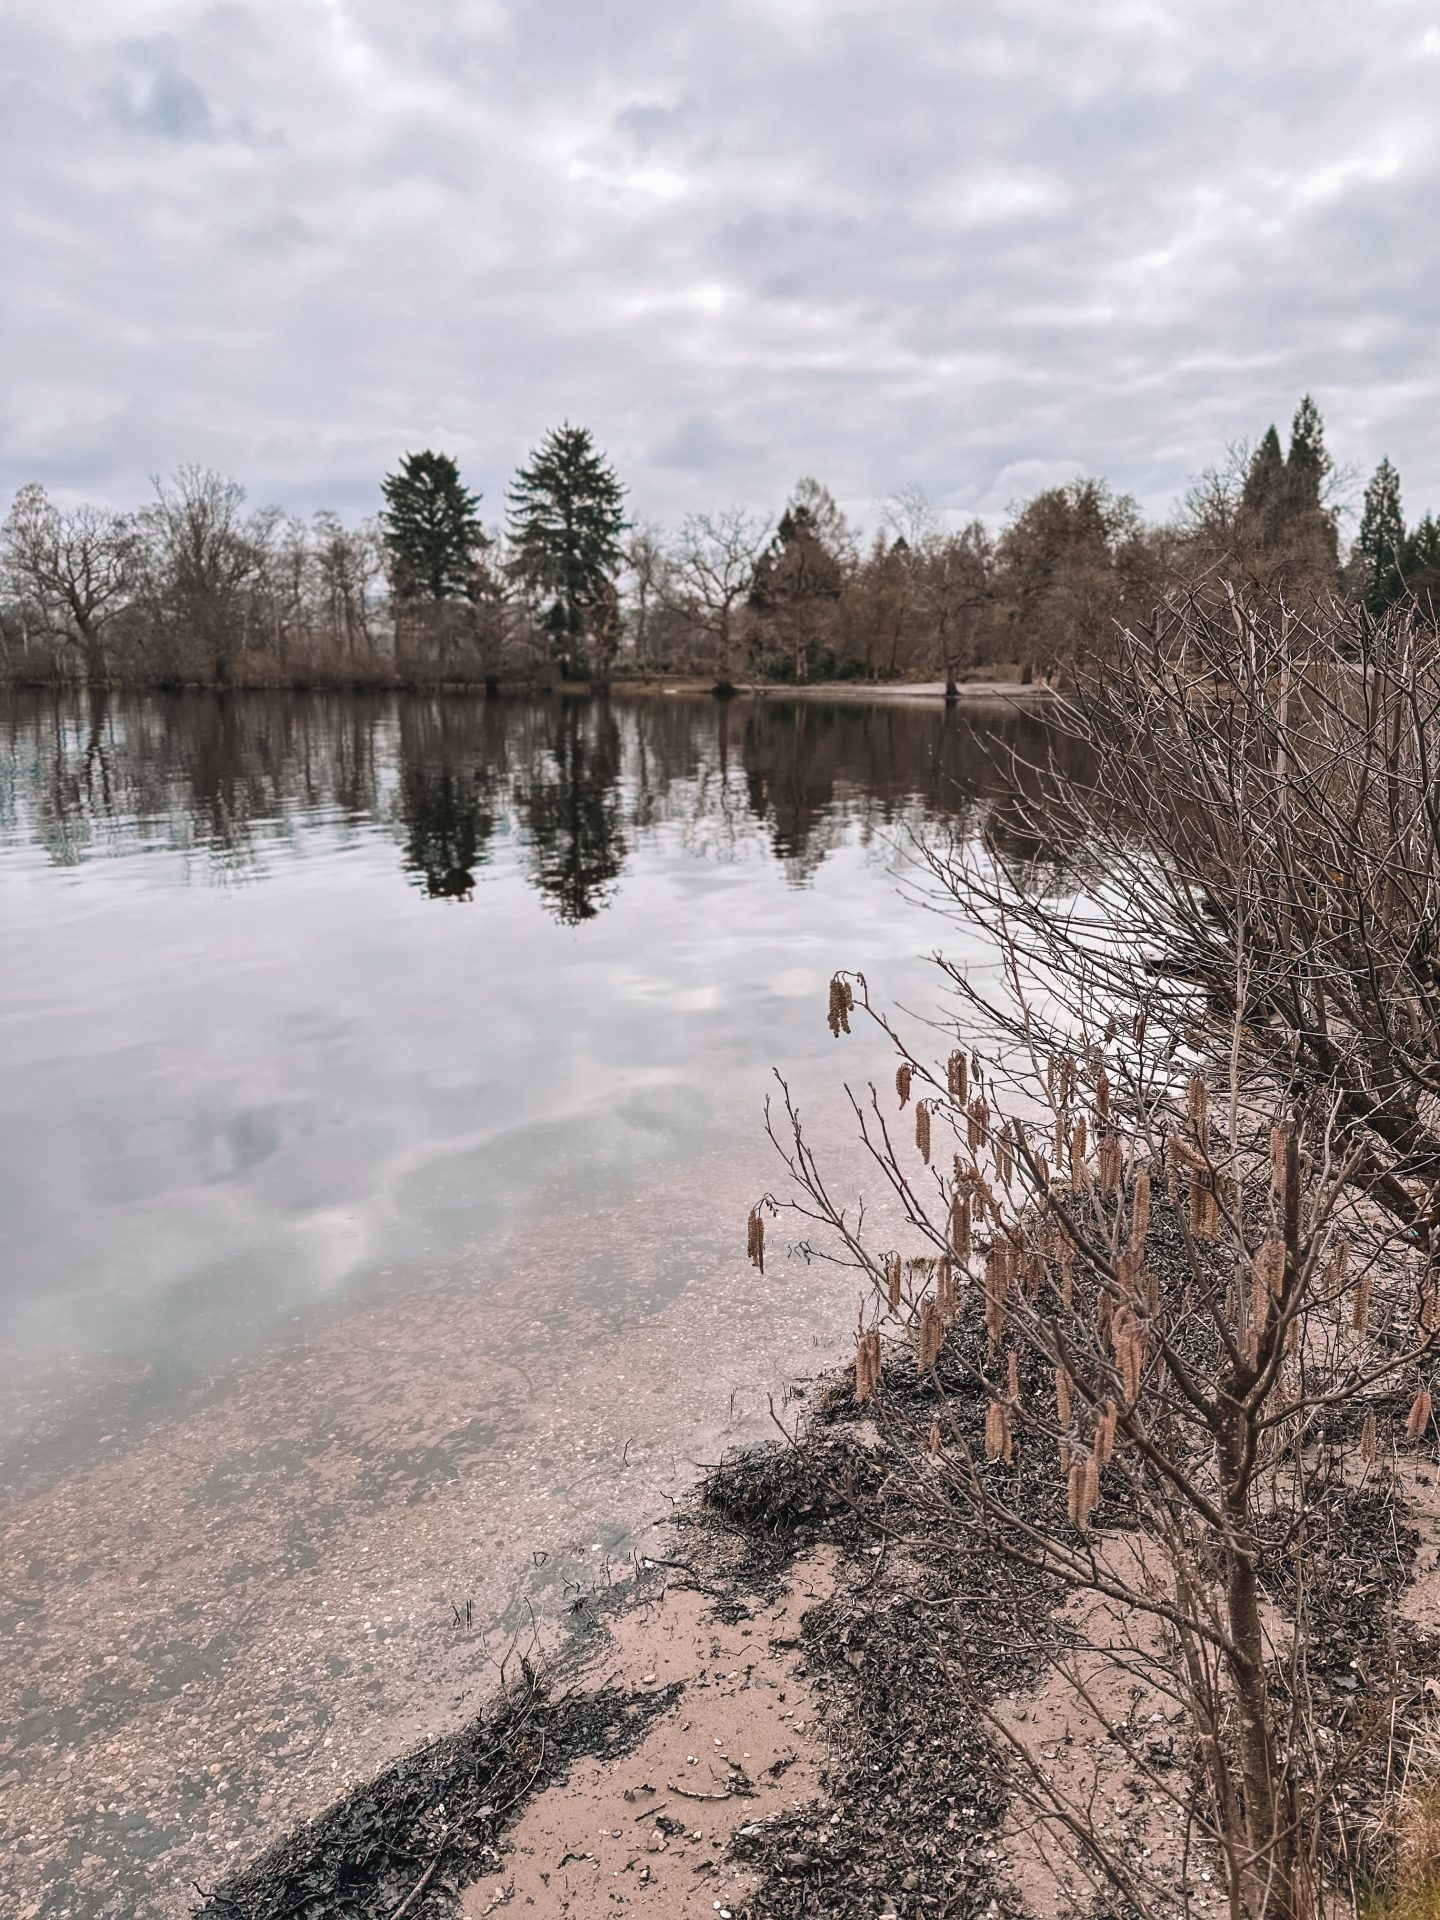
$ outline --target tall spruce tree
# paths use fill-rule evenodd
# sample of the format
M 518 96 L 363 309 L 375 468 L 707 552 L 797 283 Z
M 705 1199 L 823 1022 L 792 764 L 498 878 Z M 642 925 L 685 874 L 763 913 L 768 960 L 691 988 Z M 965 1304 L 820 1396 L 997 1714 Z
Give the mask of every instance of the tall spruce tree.
M 1292 424 L 1290 445 L 1285 464 L 1286 477 L 1292 510 L 1320 509 L 1323 505 L 1325 484 L 1333 467 L 1324 443 L 1323 421 L 1312 397 L 1306 393 L 1297 409 Z
M 1405 543 L 1403 572 L 1405 589 L 1414 596 L 1417 605 L 1433 623 L 1440 624 L 1440 520 L 1428 513 L 1412 529 Z
M 1356 553 L 1363 569 L 1363 593 L 1367 605 L 1377 615 L 1395 603 L 1405 591 L 1406 534 L 1403 516 L 1398 472 L 1387 458 L 1381 462 L 1365 492 L 1363 513 L 1356 542 Z
M 588 430 L 566 424 L 549 432 L 508 489 L 509 525 L 517 572 L 531 587 L 554 597 L 545 621 L 563 672 L 569 673 L 588 630 L 596 634 L 602 678 L 606 676 L 614 639 L 615 576 L 622 561 L 620 537 L 627 524 L 623 507 L 624 489 L 611 466 L 596 449 Z
M 476 560 L 486 541 L 477 513 L 480 497 L 462 485 L 457 463 L 450 456 L 428 451 L 404 456 L 398 472 L 386 476 L 380 486 L 387 504 L 381 516 L 384 543 L 389 553 L 395 589 L 401 599 L 474 599 L 477 583 Z
M 1285 459 L 1279 435 L 1272 423 L 1257 445 L 1246 472 L 1241 499 L 1241 513 L 1261 523 L 1268 522 L 1279 507 L 1285 486 Z

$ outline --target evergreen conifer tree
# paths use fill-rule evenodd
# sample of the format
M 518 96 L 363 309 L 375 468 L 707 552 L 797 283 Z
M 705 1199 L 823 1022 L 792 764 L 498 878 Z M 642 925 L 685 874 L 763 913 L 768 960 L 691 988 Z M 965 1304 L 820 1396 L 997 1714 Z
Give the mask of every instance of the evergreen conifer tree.
M 1398 600 L 1405 590 L 1405 558 L 1406 542 L 1398 473 L 1388 458 L 1382 460 L 1366 490 L 1363 514 L 1356 542 L 1356 552 L 1363 568 L 1363 590 L 1366 603 L 1372 612 L 1381 613 Z
M 508 489 L 509 525 L 517 572 L 529 585 L 555 597 L 545 620 L 563 671 L 568 671 L 588 627 L 597 632 L 603 678 L 613 646 L 614 577 L 621 563 L 620 536 L 627 524 L 623 510 L 624 490 L 611 466 L 596 449 L 588 430 L 566 424 L 549 432 Z
M 1403 571 L 1405 589 L 1414 596 L 1417 604 L 1433 622 L 1440 621 L 1440 520 L 1428 513 L 1413 528 L 1405 542 Z
M 450 456 L 427 451 L 403 457 L 399 471 L 386 477 L 380 484 L 386 503 L 381 519 L 384 543 L 390 555 L 395 589 L 401 600 L 474 598 L 476 590 L 476 556 L 486 542 L 477 513 L 480 498 L 462 485 L 457 464 Z
M 1291 439 L 1285 469 L 1292 510 L 1319 509 L 1323 506 L 1324 486 L 1333 467 L 1324 443 L 1323 422 L 1312 396 L 1305 394 L 1292 421 Z
M 1263 524 L 1271 519 L 1280 504 L 1285 485 L 1285 459 L 1279 436 L 1273 423 L 1257 445 L 1247 470 L 1241 497 L 1241 513 Z

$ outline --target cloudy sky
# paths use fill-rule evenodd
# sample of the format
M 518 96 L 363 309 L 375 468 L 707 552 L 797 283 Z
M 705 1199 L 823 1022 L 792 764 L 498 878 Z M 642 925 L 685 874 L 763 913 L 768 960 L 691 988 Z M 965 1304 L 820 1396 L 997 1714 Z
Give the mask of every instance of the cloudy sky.
M 1409 512 L 1440 503 L 1440 14 L 1428 0 L 1305 0 L 454 0 L 9 0 L 0 10 L 0 493 L 37 478 L 62 495 L 132 503 L 154 472 L 193 459 L 236 474 L 258 500 L 358 514 L 378 506 L 376 479 L 407 448 L 451 449 L 495 515 L 507 474 L 541 431 L 565 416 L 592 426 L 649 518 L 732 501 L 771 507 L 800 472 L 815 471 L 863 518 L 894 487 L 917 483 L 951 511 L 999 516 L 1013 498 L 1085 469 L 1165 511 L 1197 471 L 1314 390 L 1338 456 L 1366 475 L 1383 452 L 1399 464 Z

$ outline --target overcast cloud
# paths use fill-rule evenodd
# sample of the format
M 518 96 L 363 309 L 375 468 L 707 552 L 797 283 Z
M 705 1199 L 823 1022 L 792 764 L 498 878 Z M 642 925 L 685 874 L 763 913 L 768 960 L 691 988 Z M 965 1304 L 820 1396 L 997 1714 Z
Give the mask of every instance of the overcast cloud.
M 357 514 L 378 506 L 377 477 L 407 448 L 453 450 L 494 518 L 508 474 L 539 433 L 565 416 L 592 426 L 649 518 L 734 500 L 771 507 L 800 472 L 817 472 L 859 516 L 895 486 L 917 482 L 955 512 L 998 515 L 1012 498 L 1085 469 L 1165 511 L 1197 470 L 1314 391 L 1338 455 L 1367 473 L 1384 452 L 1399 465 L 1409 514 L 1440 503 L 1440 17 L 1429 3 L 1077 0 L 496 0 L 10 0 L 0 13 L 0 495 L 33 478 L 66 495 L 133 503 L 152 472 L 194 459 L 236 474 L 257 500 Z

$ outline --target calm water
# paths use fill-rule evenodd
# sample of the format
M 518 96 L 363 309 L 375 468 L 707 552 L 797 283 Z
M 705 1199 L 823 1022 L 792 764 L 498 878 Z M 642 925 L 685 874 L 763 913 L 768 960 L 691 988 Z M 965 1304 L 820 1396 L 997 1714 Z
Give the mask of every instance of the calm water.
M 67 704 L 13 697 L 0 710 L 0 1347 L 18 1355 L 138 1348 L 170 1367 L 211 1366 L 306 1302 L 491 1232 L 542 1183 L 596 1190 L 622 1165 L 663 1164 L 694 1146 L 742 1088 L 759 1104 L 769 1062 L 795 1066 L 827 1048 L 822 985 L 835 964 L 893 965 L 897 983 L 938 930 L 897 901 L 895 846 L 913 826 L 961 823 L 985 787 L 985 765 L 964 718 L 932 707 L 697 702 L 666 697 L 618 703 L 200 697 Z
M 769 1430 L 771 1393 L 844 1346 L 855 1302 L 827 1273 L 775 1252 L 762 1279 L 742 1259 L 745 1208 L 778 1174 L 760 1128 L 771 1065 L 783 1067 L 823 1139 L 838 1140 L 842 1080 L 891 1070 L 862 1034 L 837 1047 L 826 1028 L 826 981 L 837 966 L 859 967 L 886 997 L 934 1007 L 933 947 L 985 963 L 985 945 L 928 913 L 900 887 L 910 833 L 973 833 L 996 821 L 989 753 L 1039 728 L 998 710 L 946 714 L 938 705 L 284 697 L 0 704 L 0 1733 L 0 1843 L 8 1891 L 36 1920 L 173 1920 L 205 1884 L 404 1749 L 478 1709 L 494 1686 L 487 1633 L 558 1615 L 576 1589 L 610 1577 L 700 1459 Z

